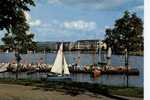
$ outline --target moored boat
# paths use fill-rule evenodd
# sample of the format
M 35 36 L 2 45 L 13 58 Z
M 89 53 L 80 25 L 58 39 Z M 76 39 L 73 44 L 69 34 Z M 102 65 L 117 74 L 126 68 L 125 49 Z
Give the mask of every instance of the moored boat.
M 47 74 L 47 79 L 50 80 L 71 80 L 70 74 L 67 62 L 66 61 L 63 51 L 63 44 L 61 44 L 59 49 L 55 60 L 53 65 L 49 74 Z

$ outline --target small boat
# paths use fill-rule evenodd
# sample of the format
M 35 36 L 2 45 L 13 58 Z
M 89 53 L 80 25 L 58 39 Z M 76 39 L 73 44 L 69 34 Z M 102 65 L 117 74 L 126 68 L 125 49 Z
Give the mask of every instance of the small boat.
M 50 80 L 71 80 L 70 74 L 67 62 L 66 61 L 63 51 L 63 44 L 61 44 L 56 57 L 53 65 L 51 69 L 51 71 L 48 75 L 47 73 L 47 79 Z
M 7 71 L 7 67 L 9 66 L 9 63 L 5 63 L 1 65 L 3 66 L 0 67 L 0 73 L 3 72 Z
M 102 69 L 94 68 L 92 72 L 92 75 L 94 79 L 98 79 L 96 78 L 100 77 L 102 71 L 100 70 Z

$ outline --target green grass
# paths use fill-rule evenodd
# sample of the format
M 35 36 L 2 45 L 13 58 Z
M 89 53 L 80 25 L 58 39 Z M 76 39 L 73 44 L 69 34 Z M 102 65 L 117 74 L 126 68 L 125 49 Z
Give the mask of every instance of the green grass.
M 138 51 L 136 52 L 129 52 L 129 55 L 136 56 L 143 56 L 144 55 L 144 51 Z

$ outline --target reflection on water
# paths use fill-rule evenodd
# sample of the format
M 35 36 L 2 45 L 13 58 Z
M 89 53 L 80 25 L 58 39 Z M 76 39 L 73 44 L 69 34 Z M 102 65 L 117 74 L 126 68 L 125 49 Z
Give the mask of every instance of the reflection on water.
M 98 78 L 94 80 L 91 76 L 90 74 L 72 74 L 71 72 L 71 77 L 74 81 L 85 82 L 94 83 L 98 83 L 107 85 L 111 85 L 124 86 L 126 85 L 126 79 L 125 75 L 103 75 Z M 28 75 L 27 73 L 19 73 L 19 78 L 22 79 L 26 78 L 27 79 L 40 80 L 42 76 L 42 75 L 46 75 L 46 73 L 37 73 L 39 72 L 32 74 Z M 143 86 L 143 83 L 140 82 L 138 76 L 130 76 L 129 79 L 129 85 L 132 86 L 136 86 L 140 87 Z M 4 72 L 6 73 L 0 73 L 0 78 L 14 78 L 14 80 L 16 76 L 15 75 L 17 74 L 9 72 Z
M 88 82 L 100 83 L 110 85 L 126 85 L 126 79 L 125 75 L 104 75 L 100 76 L 97 80 L 93 80 L 93 78 L 91 78 L 90 74 L 71 74 L 71 76 L 75 81 Z M 139 69 L 140 73 L 140 75 L 138 76 L 129 76 L 129 85 L 136 86 L 143 86 L 143 57 L 139 56 L 130 56 L 129 59 L 129 63 L 132 67 L 137 68 Z M 47 54 L 25 54 L 21 55 L 23 60 L 25 60 L 29 63 L 35 63 L 41 58 L 43 58 L 44 63 L 53 64 L 56 54 L 54 53 L 49 53 Z M 92 58 L 92 54 L 80 54 L 80 61 L 81 65 L 90 64 L 94 63 L 93 62 Z M 123 66 L 124 64 L 124 57 L 122 56 L 113 55 L 112 58 L 112 65 L 117 66 Z M 0 56 L 0 62 L 9 62 L 16 57 L 14 55 L 13 53 L 1 53 Z M 45 73 L 35 73 L 31 75 L 28 75 L 24 73 L 18 75 L 20 76 L 18 77 L 22 78 L 39 79 Z M 77 57 L 77 52 L 68 52 L 70 53 L 65 53 L 66 59 L 69 64 L 74 63 L 75 57 Z M 15 78 L 15 74 L 6 72 L 7 73 L 0 73 L 0 77 L 8 77 Z M 96 60 L 98 63 L 98 55 L 96 55 Z

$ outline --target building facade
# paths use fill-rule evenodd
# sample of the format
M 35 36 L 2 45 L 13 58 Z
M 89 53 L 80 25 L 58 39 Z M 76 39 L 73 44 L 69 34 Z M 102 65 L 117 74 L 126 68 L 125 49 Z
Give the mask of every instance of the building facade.
M 83 51 L 86 50 L 84 51 L 89 50 L 91 50 L 89 51 L 96 49 L 98 49 L 99 42 L 102 40 L 78 40 L 77 42 L 76 40 L 74 47 L 75 45 L 75 50 L 79 50 Z

